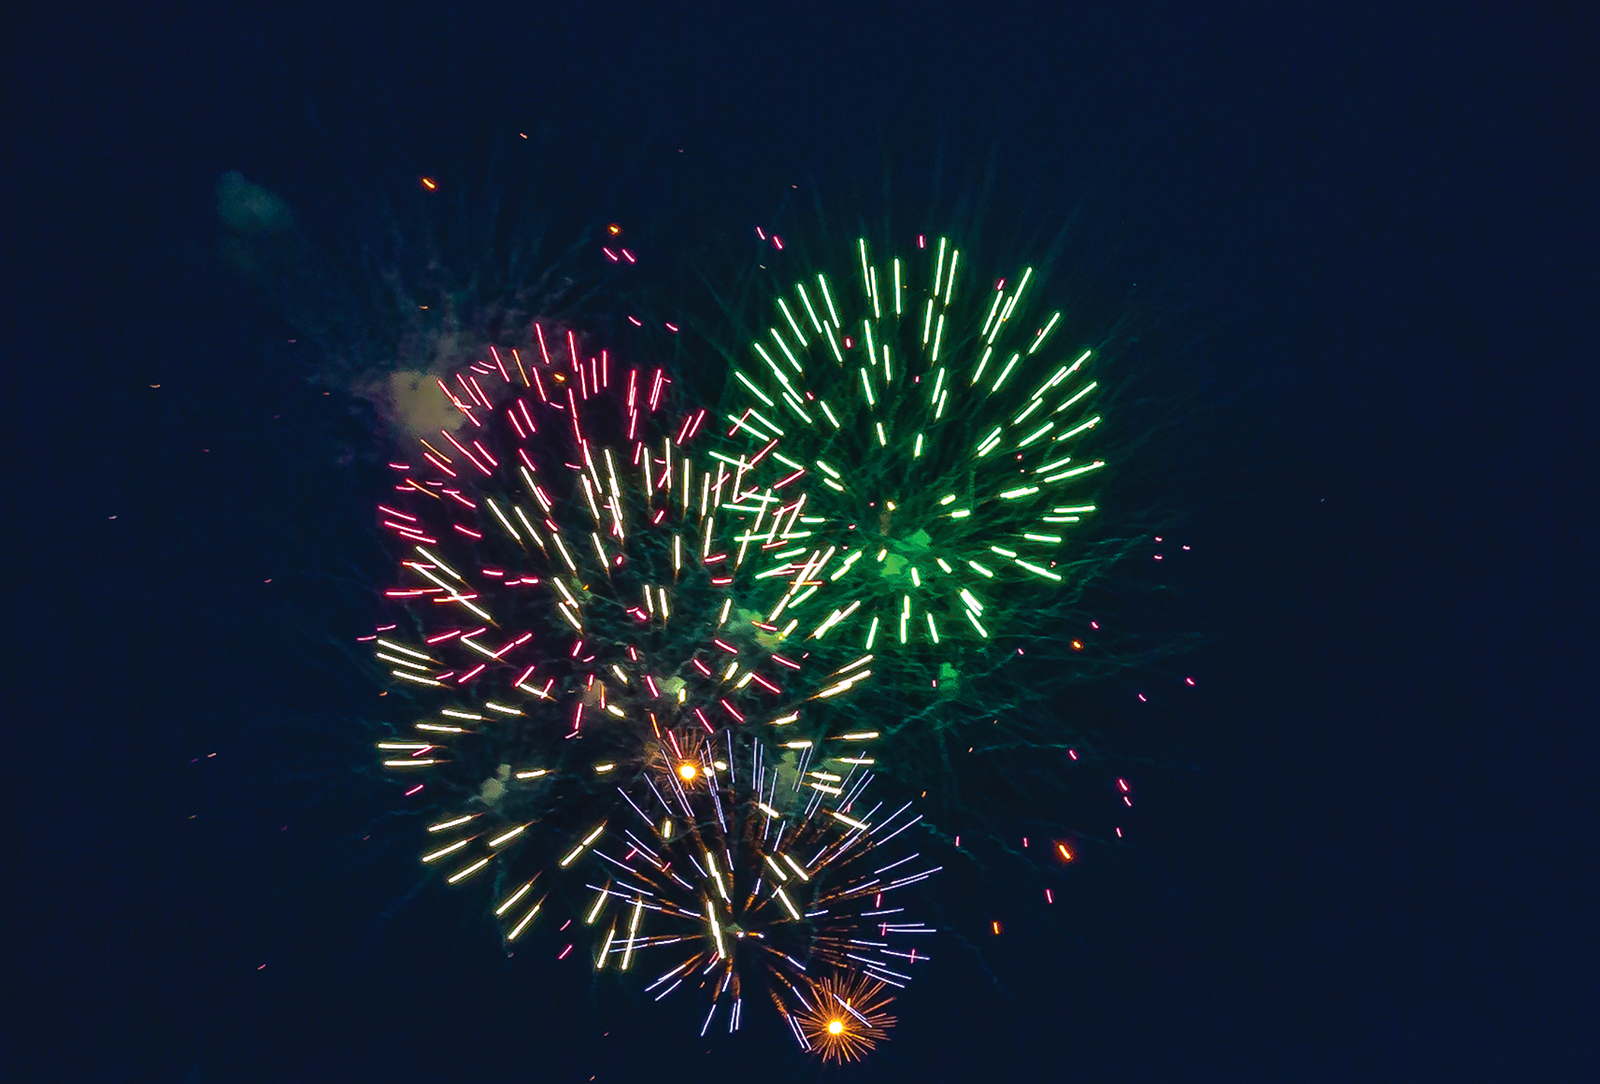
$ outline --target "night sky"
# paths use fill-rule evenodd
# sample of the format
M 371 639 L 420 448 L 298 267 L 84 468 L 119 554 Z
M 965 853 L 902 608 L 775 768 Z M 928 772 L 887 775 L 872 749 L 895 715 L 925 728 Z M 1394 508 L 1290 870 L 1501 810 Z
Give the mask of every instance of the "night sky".
M 791 1080 L 820 1074 L 759 1004 L 741 1036 L 697 1040 L 697 1012 L 648 1003 L 539 941 L 507 960 L 479 901 L 423 880 L 413 830 L 369 767 L 382 698 L 352 641 L 370 628 L 388 560 L 372 526 L 385 436 L 274 300 L 223 260 L 215 189 L 229 170 L 282 195 L 331 267 L 416 196 L 417 177 L 482 178 L 487 160 L 509 162 L 486 189 L 525 203 L 558 245 L 618 220 L 649 270 L 749 256 L 752 231 L 800 198 L 851 230 L 861 216 L 964 204 L 998 253 L 1083 220 L 1084 248 L 1146 336 L 1129 361 L 1165 425 L 1139 468 L 1193 550 L 1159 622 L 1202 638 L 1167 670 L 1197 677 L 1193 693 L 1163 692 L 1147 716 L 1119 708 L 1137 801 L 1124 845 L 1091 847 L 1069 873 L 945 874 L 934 890 L 961 917 L 896 1008 L 902 1022 L 867 1064 L 821 1076 L 865 1080 L 1575 1080 L 1600 1062 L 1594 915 L 1595 346 L 1592 17 L 1473 7 L 1181 4 L 683 5 L 641 17 L 638 4 L 162 6 L 21 15 L 8 32 L 6 369 L 18 436 L 8 473 L 11 781 L 6 1078 L 33 1081 Z M 603 276 L 595 243 L 574 266 Z

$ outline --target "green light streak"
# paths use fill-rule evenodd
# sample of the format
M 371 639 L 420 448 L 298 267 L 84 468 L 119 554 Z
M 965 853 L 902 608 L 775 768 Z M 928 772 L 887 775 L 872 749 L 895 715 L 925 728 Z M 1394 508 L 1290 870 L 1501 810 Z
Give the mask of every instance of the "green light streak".
M 734 369 L 732 374 L 766 405 L 770 407 L 775 407 L 775 402 L 762 392 L 759 387 L 739 370 Z
M 1044 477 L 1043 482 L 1051 483 L 1078 476 L 1091 471 L 1104 467 L 1104 461 L 1097 461 L 1055 475 Z
M 1058 413 L 1068 408 L 1092 391 L 1098 386 L 1098 381 L 1093 381 L 1080 390 L 1070 398 L 1057 407 L 1052 413 Z
M 1042 400 L 1036 399 L 1026 408 L 1016 418 L 1012 420 L 1012 425 L 1018 425 L 1023 421 L 1031 414 L 1043 405 Z
M 1004 296 L 1002 291 L 997 290 L 989 315 L 980 334 L 986 338 L 986 343 L 992 343 L 991 326 L 997 331 L 999 327 L 994 323 Z
M 808 424 L 814 424 L 813 419 L 805 412 L 803 401 L 793 392 L 786 389 L 783 393 L 785 403 L 800 419 Z
M 1053 427 L 1055 423 L 1047 423 L 1024 439 L 1015 446 L 1019 450 L 1025 448 L 1036 441 L 1050 431 Z
M 1053 329 L 1059 320 L 1061 315 L 1060 311 L 1056 311 L 1050 318 L 1047 324 L 1038 334 L 1034 342 L 1027 351 L 1030 356 L 1037 351 L 1040 346 Z
M 821 290 L 834 328 L 843 328 L 833 301 L 826 277 L 819 271 L 818 278 Z
M 742 416 L 730 414 L 724 415 L 725 419 L 732 424 L 733 432 L 746 427 L 759 439 L 764 441 L 772 439 L 772 435 L 761 432 L 759 426 L 751 424 L 749 420 L 751 416 L 760 417 L 752 410 L 747 409 L 746 413 Z
M 818 317 L 803 283 L 797 283 L 796 288 L 802 302 L 815 329 L 816 333 L 821 334 L 824 326 Z
M 770 329 L 771 336 L 792 366 L 797 374 L 804 372 L 801 365 L 782 338 L 777 328 Z M 786 387 L 791 387 L 787 378 L 777 367 L 773 366 L 775 372 Z
M 998 392 L 1017 364 L 1022 355 L 1014 352 L 992 387 L 991 392 Z
M 787 435 L 785 431 L 753 409 L 749 410 L 749 416 L 755 418 L 759 423 L 772 431 L 777 436 L 781 437 Z
M 1069 439 L 1084 431 L 1094 427 L 1100 422 L 1101 418 L 1098 415 L 1091 418 L 1072 429 L 1062 434 L 1056 438 L 1057 441 Z
M 989 359 L 992 355 L 992 348 L 986 348 L 975 369 L 971 381 L 971 385 L 976 385 L 978 381 L 981 377 Z
M 842 364 L 843 360 L 842 351 L 834 333 L 833 325 L 823 325 L 826 337 L 833 354 L 836 361 Z
M 1007 321 L 1021 296 L 1032 274 L 1032 267 L 1026 269 L 1016 291 L 1012 296 L 1001 315 L 1000 319 L 1002 323 Z
M 777 301 L 777 305 L 791 328 L 802 349 L 807 345 L 806 338 L 783 298 L 779 297 Z M 796 371 L 800 371 L 799 363 L 796 363 Z

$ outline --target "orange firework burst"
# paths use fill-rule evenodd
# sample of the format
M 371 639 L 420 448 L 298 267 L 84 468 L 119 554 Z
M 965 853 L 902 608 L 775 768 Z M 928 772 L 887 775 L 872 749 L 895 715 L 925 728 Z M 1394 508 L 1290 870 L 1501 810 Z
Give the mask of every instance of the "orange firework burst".
M 897 1021 L 883 1011 L 894 998 L 883 994 L 885 984 L 860 973 L 835 974 L 811 984 L 812 1006 L 798 1017 L 805 1038 L 813 1050 L 821 1053 L 825 1061 L 858 1060 L 887 1037 L 887 1029 Z

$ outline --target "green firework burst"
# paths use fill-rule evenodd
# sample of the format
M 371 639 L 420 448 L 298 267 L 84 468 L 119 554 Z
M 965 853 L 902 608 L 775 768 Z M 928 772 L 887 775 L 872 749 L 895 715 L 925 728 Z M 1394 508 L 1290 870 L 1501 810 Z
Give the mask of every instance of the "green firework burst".
M 744 360 L 734 360 L 721 411 L 734 461 L 766 481 L 744 505 L 752 545 L 738 555 L 755 563 L 766 619 L 789 636 L 884 653 L 918 654 L 951 678 L 983 656 L 996 633 L 1020 631 L 1024 614 L 1037 616 L 1074 577 L 1074 530 L 1096 509 L 1092 487 L 1105 464 L 1079 450 L 1102 420 L 1094 409 L 1098 382 L 1086 375 L 1095 353 L 1085 345 L 1062 346 L 1062 312 L 1035 317 L 1033 268 L 992 284 L 976 282 L 957 248 L 943 238 L 904 257 L 875 262 L 864 239 L 857 242 L 858 265 L 844 283 L 820 272 L 775 298 L 772 322 Z M 783 494 L 790 486 L 805 493 L 801 501 Z

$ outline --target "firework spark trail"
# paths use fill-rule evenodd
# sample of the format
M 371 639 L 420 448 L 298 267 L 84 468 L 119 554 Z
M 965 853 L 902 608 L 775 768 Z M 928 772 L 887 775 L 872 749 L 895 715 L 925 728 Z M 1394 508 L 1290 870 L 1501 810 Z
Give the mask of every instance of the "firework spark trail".
M 753 562 L 769 620 L 812 647 L 828 640 L 879 653 L 914 648 L 936 658 L 953 658 L 949 640 L 988 641 L 1012 610 L 1037 603 L 1071 575 L 1061 558 L 1074 526 L 1096 509 L 1082 490 L 1106 464 L 1078 453 L 1078 446 L 1102 421 L 1091 409 L 1098 383 L 1084 376 L 1093 351 L 1077 347 L 1058 356 L 1050 343 L 1063 318 L 1058 311 L 1036 322 L 1028 318 L 1032 268 L 987 290 L 970 288 L 962 253 L 942 239 L 930 246 L 920 237 L 916 256 L 877 264 L 859 240 L 857 282 L 847 287 L 820 273 L 776 298 L 774 323 L 751 347 L 750 363 L 733 363 L 722 419 L 731 456 L 771 491 L 805 489 L 786 535 L 798 544 L 779 553 L 738 551 L 735 563 Z M 750 507 L 748 535 L 759 535 L 762 509 Z

